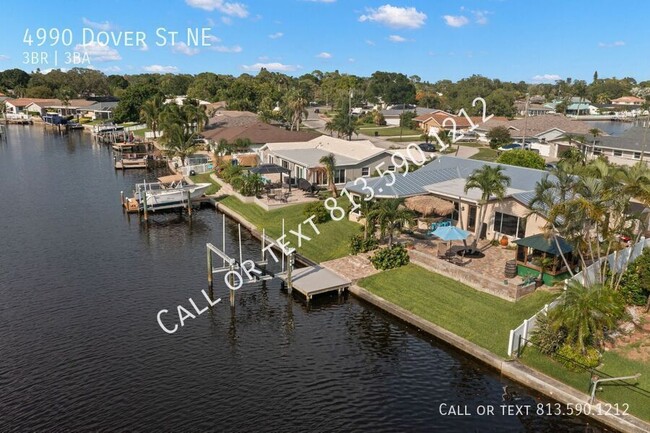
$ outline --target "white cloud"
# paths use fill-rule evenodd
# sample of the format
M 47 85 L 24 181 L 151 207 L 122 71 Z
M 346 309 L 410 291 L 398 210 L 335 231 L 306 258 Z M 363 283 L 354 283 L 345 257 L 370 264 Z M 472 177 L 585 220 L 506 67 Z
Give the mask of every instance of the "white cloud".
M 9 60 L 10 58 L 9 56 L 5 55 L 0 55 L 0 61 L 2 61 Z
M 353 63 L 357 60 L 354 58 L 348 58 L 348 62 Z
M 269 57 L 267 56 L 262 56 L 258 57 L 258 60 L 262 62 L 265 62 L 269 60 Z
M 300 67 L 297 65 L 288 65 L 277 62 L 273 62 L 269 63 L 256 63 L 252 65 L 242 65 L 242 69 L 249 71 L 255 71 L 264 68 L 270 71 L 274 71 L 287 72 L 294 71 Z
M 172 47 L 172 51 L 175 53 L 180 53 L 188 56 L 192 56 L 198 54 L 200 49 L 189 47 L 186 43 L 182 42 L 176 42 Z
M 407 41 L 407 39 L 401 36 L 397 35 L 390 35 L 388 38 L 389 41 L 397 43 L 402 43 Z
M 186 2 L 189 6 L 202 9 L 208 11 L 212 11 L 216 10 L 226 15 L 241 18 L 247 17 L 249 13 L 246 6 L 241 3 L 230 3 L 223 0 L 186 0 Z
M 155 65 L 144 66 L 143 69 L 144 71 L 152 73 L 171 73 L 178 72 L 178 68 L 174 66 L 166 66 L 154 64 Z
M 610 43 L 605 43 L 601 42 L 597 45 L 602 48 L 607 48 L 624 46 L 626 42 L 622 41 L 617 41 Z
M 230 17 L 224 16 L 222 18 L 221 16 L 221 21 L 226 25 L 231 25 L 232 23 L 232 19 Z
M 539 75 L 539 74 L 532 77 L 532 80 L 536 82 L 551 81 L 553 82 L 561 79 L 560 75 L 556 74 L 545 74 Z
M 211 50 L 224 53 L 238 53 L 243 51 L 242 47 L 238 45 L 235 45 L 230 47 L 222 45 L 217 45 L 219 46 L 214 46 L 210 48 Z
M 332 54 L 331 54 L 327 52 L 320 52 L 316 57 L 324 59 L 328 59 L 332 58 Z
M 145 52 L 149 50 L 149 46 L 147 45 L 145 41 L 142 41 L 142 46 L 138 49 L 141 51 Z
M 122 69 L 118 66 L 108 66 L 110 67 L 102 68 L 102 71 L 105 73 L 111 73 L 120 72 L 121 70 Z
M 281 38 L 284 34 L 281 32 L 275 32 L 277 33 L 270 34 L 268 37 L 272 39 L 276 39 Z
M 467 25 L 469 22 L 468 18 L 462 15 L 458 16 L 446 15 L 444 15 L 443 18 L 448 26 L 455 27 L 461 27 Z
M 98 30 L 105 31 L 111 30 L 113 27 L 111 23 L 107 21 L 103 22 L 94 22 L 82 16 L 82 20 L 83 24 L 87 26 Z
M 118 51 L 115 49 L 108 46 L 99 45 L 97 42 L 94 41 L 84 45 L 78 43 L 75 47 L 75 51 L 82 53 L 87 53 L 90 59 L 95 62 L 114 61 L 122 59 Z
M 367 44 L 371 46 L 375 46 L 377 44 L 374 41 L 366 39 L 365 42 Z
M 221 39 L 213 35 L 209 35 L 205 38 L 211 43 L 217 43 L 221 42 Z
M 367 10 L 368 14 L 359 16 L 359 21 L 363 22 L 368 21 L 372 21 L 394 28 L 410 28 L 417 29 L 424 25 L 427 18 L 426 14 L 417 10 L 413 7 L 397 7 L 387 4 L 376 9 L 368 8 Z

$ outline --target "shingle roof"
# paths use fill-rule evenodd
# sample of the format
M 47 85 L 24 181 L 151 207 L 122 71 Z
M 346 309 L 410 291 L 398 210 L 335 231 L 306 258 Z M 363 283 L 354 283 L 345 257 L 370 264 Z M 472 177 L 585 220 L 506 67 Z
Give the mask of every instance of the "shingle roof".
M 484 129 L 489 130 L 497 126 L 505 126 L 512 129 L 511 135 L 517 136 L 515 132 L 526 130 L 526 136 L 532 137 L 555 128 L 567 133 L 580 134 L 588 134 L 590 126 L 582 121 L 571 119 L 559 114 L 545 114 L 542 115 L 508 121 L 489 121 Z
M 636 126 L 628 129 L 621 136 L 601 136 L 595 137 L 595 143 L 596 146 L 620 150 L 641 151 L 650 152 L 650 131 L 646 128 Z M 589 144 L 593 144 L 594 140 L 594 136 L 589 134 L 585 136 L 585 143 Z
M 315 138 L 317 134 L 305 131 L 289 131 L 285 129 L 257 121 L 251 124 L 240 126 L 224 127 L 207 129 L 201 133 L 205 138 L 213 140 L 217 142 L 224 139 L 230 142 L 240 139 L 249 139 L 252 143 L 259 144 L 281 142 L 303 142 Z

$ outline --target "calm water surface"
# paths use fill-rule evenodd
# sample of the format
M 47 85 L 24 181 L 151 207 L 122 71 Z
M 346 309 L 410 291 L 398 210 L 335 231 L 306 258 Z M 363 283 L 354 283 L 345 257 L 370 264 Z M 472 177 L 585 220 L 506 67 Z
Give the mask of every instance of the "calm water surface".
M 119 191 L 130 191 L 134 182 L 157 175 L 140 171 L 114 172 L 110 151 L 81 133 L 61 137 L 36 127 L 10 127 L 8 141 L 0 144 L 0 242 L 0 431 L 243 431 L 323 432 L 332 431 L 486 431 L 567 432 L 606 431 L 584 418 L 525 415 L 513 416 L 440 416 L 439 404 L 467 404 L 472 412 L 477 405 L 526 404 L 548 402 L 456 351 L 354 299 L 319 298 L 308 308 L 298 296 L 289 297 L 276 281 L 247 286 L 238 291 L 236 308 L 231 311 L 223 284 L 217 284 L 216 294 L 225 300 L 172 335 L 165 334 L 156 324 L 156 313 L 163 308 L 174 310 L 179 303 L 189 308 L 189 296 L 201 307 L 201 289 L 205 288 L 205 242 L 221 240 L 221 219 L 212 209 L 197 211 L 191 223 L 173 214 L 157 215 L 148 228 L 123 214 L 119 205 Z M 244 232 L 245 256 L 258 258 L 259 244 Z M 231 249 L 236 238 L 236 226 L 228 222 L 226 235 Z

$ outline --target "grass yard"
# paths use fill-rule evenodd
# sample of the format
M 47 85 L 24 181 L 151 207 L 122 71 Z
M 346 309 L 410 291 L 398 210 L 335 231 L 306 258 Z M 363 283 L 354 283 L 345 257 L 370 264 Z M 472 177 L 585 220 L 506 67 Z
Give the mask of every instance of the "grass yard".
M 625 358 L 614 352 L 608 351 L 603 354 L 602 365 L 597 369 L 617 378 L 618 377 L 632 375 L 638 373 L 642 374 L 638 381 L 638 388 L 621 386 L 616 383 L 602 385 L 603 391 L 595 394 L 599 400 L 608 402 L 612 404 L 619 403 L 619 412 L 624 410 L 623 403 L 629 404 L 629 413 L 650 422 L 650 364 Z M 540 353 L 534 347 L 527 347 L 520 359 L 523 363 L 563 382 L 584 393 L 589 393 L 590 373 L 586 371 L 582 372 L 573 372 L 568 370 L 560 363 Z M 608 408 L 603 406 L 604 411 Z
M 349 240 L 352 235 L 360 233 L 362 225 L 346 220 L 330 221 L 324 224 L 316 224 L 321 233 L 316 235 L 308 224 L 302 227 L 303 235 L 311 236 L 311 241 L 303 241 L 302 247 L 298 249 L 296 237 L 288 233 L 289 230 L 297 231 L 297 227 L 308 217 L 303 212 L 307 204 L 294 205 L 271 211 L 267 211 L 254 204 L 243 203 L 235 197 L 227 197 L 220 202 L 240 214 L 260 230 L 265 229 L 270 236 L 276 238 L 280 237 L 282 232 L 282 219 L 285 219 L 285 232 L 287 236 L 286 240 L 291 241 L 291 246 L 296 248 L 299 253 L 316 262 L 321 262 L 342 257 L 348 255 Z
M 507 357 L 507 346 L 510 330 L 518 326 L 525 319 L 530 317 L 556 296 L 546 291 L 538 291 L 515 303 L 509 302 L 485 293 L 480 292 L 444 276 L 426 270 L 413 263 L 403 267 L 380 273 L 360 280 L 358 284 L 375 294 L 413 313 L 503 357 Z
M 211 183 L 212 185 L 206 190 L 205 194 L 210 195 L 214 194 L 221 189 L 221 185 L 216 182 L 210 177 L 210 173 L 204 173 L 202 174 L 198 174 L 194 176 L 190 176 L 190 179 L 195 183 Z
M 486 161 L 491 162 L 497 161 L 496 160 L 498 156 L 498 152 L 496 150 L 489 148 L 481 148 L 478 153 L 470 157 L 469 159 Z
M 386 137 L 400 137 L 400 128 L 402 136 L 413 135 L 417 135 L 418 137 L 424 133 L 420 130 L 415 130 L 408 128 L 401 128 L 398 126 L 393 127 L 375 127 L 359 128 L 359 132 L 368 135 L 374 135 L 376 130 L 379 136 Z

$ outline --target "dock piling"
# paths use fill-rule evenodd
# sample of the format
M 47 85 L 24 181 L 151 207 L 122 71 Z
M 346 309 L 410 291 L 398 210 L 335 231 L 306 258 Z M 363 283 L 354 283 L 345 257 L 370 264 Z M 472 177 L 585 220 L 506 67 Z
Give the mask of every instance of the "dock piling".
M 207 262 L 208 280 L 209 288 L 212 289 L 213 287 L 213 271 L 212 258 L 212 254 L 211 250 L 208 248 L 206 249 L 207 253 Z
M 191 195 L 190 191 L 187 191 L 187 208 L 188 214 L 191 218 L 192 214 L 192 208 L 191 199 Z

